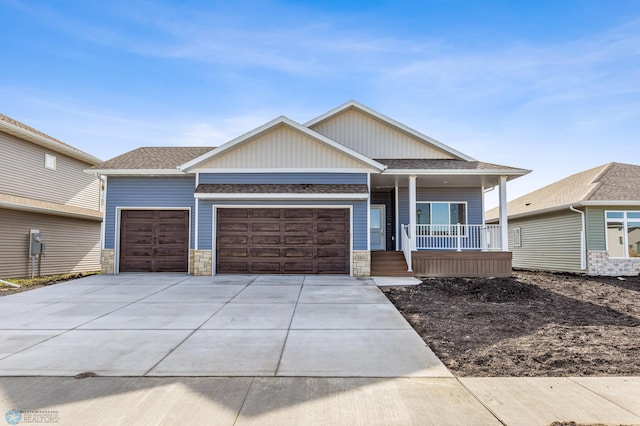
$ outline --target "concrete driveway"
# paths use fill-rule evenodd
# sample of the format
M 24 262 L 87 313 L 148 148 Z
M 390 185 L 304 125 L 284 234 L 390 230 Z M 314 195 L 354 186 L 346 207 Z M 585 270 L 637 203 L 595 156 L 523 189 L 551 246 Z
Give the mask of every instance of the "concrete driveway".
M 452 377 L 449 372 L 370 279 L 358 279 L 346 276 L 234 276 L 194 277 L 176 274 L 120 275 L 92 276 L 52 286 L 0 298 L 0 376 L 72 376 L 86 371 L 105 376 L 288 376 L 341 377 Z

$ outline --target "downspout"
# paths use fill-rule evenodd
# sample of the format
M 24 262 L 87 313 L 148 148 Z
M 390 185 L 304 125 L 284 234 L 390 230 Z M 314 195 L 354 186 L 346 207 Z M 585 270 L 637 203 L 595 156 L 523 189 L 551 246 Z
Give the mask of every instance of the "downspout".
M 584 212 L 574 208 L 571 204 L 568 208 L 572 211 L 581 214 L 581 239 L 580 243 L 581 247 L 581 269 L 584 270 L 586 269 L 586 257 L 585 228 L 586 230 L 585 221 L 585 214 Z
M 0 282 L 1 284 L 16 288 L 21 288 L 21 286 L 17 284 L 16 284 L 3 280 L 0 279 Z

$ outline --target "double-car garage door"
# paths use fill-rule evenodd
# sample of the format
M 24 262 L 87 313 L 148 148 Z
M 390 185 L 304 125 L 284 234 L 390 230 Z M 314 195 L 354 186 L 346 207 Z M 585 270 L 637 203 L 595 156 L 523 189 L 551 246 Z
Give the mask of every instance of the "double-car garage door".
M 218 273 L 289 274 L 348 274 L 350 270 L 350 215 L 348 209 L 318 208 L 218 208 L 216 220 L 216 269 Z
M 350 210 L 342 208 L 218 208 L 216 212 L 215 249 L 216 272 L 223 274 L 235 273 L 268 274 L 348 274 L 350 270 Z M 122 210 L 121 215 L 119 272 L 187 272 L 189 260 L 189 214 L 187 210 Z

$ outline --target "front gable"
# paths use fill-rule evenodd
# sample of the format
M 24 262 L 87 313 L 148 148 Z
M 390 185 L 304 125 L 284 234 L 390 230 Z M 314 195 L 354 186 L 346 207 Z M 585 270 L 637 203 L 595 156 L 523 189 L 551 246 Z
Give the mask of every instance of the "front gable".
M 281 118 L 264 126 L 257 131 L 234 140 L 191 162 L 184 165 L 182 169 L 190 172 L 211 170 L 220 171 L 237 171 L 248 170 L 257 171 L 272 170 L 344 170 L 365 172 L 370 171 L 379 171 L 385 167 L 348 149 L 284 118 Z
M 393 159 L 462 159 L 470 162 L 471 158 L 433 139 L 357 103 L 352 101 L 311 121 L 306 124 L 309 128 L 354 150 L 370 158 L 378 159 L 382 158 Z

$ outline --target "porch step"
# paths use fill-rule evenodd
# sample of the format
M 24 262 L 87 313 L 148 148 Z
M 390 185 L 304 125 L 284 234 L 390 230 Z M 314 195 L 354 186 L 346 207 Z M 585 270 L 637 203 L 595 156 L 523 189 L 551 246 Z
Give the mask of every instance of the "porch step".
M 407 272 L 407 265 L 403 253 L 394 251 L 371 251 L 371 276 L 383 276 L 406 277 L 413 276 L 412 272 Z

